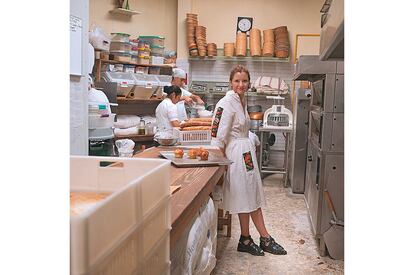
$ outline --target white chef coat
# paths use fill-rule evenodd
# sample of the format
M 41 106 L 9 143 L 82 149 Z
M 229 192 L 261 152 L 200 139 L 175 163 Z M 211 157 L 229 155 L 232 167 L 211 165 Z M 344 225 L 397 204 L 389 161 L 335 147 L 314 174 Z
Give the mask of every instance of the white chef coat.
M 172 131 L 173 128 L 170 122 L 175 120 L 179 120 L 178 117 L 177 108 L 176 104 L 173 103 L 170 98 L 166 98 L 157 106 L 156 111 L 156 118 L 157 126 L 158 130 L 163 130 L 163 129 Z
M 185 107 L 185 102 L 183 99 L 176 104 L 178 113 L 178 117 L 180 120 L 181 121 L 186 120 L 188 119 Z M 189 97 L 193 94 L 186 89 L 180 88 L 182 93 L 181 96 L 185 96 Z
M 266 206 L 263 190 L 262 183 L 258 166 L 254 144 L 249 139 L 249 133 L 250 119 L 247 110 L 247 106 L 243 109 L 238 94 L 231 90 L 226 93 L 226 96 L 221 99 L 216 105 L 213 117 L 211 145 L 220 147 L 221 148 L 225 147 L 226 157 L 234 162 L 229 167 L 226 174 L 223 189 L 223 208 L 232 214 L 237 213 L 250 213 L 261 207 Z

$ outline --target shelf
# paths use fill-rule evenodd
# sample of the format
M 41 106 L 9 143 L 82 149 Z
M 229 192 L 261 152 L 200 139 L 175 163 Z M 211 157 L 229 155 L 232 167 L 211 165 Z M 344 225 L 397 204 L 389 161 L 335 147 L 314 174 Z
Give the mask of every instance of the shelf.
M 135 11 L 121 8 L 117 8 L 109 11 L 111 12 L 109 13 L 119 14 L 128 15 L 133 16 L 131 15 L 141 14 L 142 12 Z
M 217 56 L 207 57 L 209 56 L 202 57 L 198 56 L 194 57 L 189 56 L 188 59 L 190 61 L 220 61 L 241 62 L 245 62 L 249 61 L 258 62 L 290 62 L 290 58 L 264 57 L 265 56 L 259 57 L 253 57 L 249 56 L 250 54 L 249 50 L 247 50 L 247 56 L 243 57 L 236 57 L 238 56 L 228 57 L 224 56 L 223 49 L 217 49 Z
M 120 104 L 133 104 L 140 103 L 153 104 L 157 104 L 161 102 L 163 100 L 161 99 L 134 99 L 123 97 L 118 96 L 117 99 L 117 103 Z
M 127 135 L 123 136 L 116 136 L 115 139 L 130 139 L 134 141 L 135 142 L 152 141 L 153 141 L 154 137 L 154 135 Z
M 165 64 L 160 65 L 148 64 L 140 64 L 133 62 L 127 62 L 112 60 L 96 59 L 96 61 L 104 63 L 115 64 L 121 64 L 132 65 L 146 67 L 158 67 L 173 68 L 174 66 L 175 65 Z

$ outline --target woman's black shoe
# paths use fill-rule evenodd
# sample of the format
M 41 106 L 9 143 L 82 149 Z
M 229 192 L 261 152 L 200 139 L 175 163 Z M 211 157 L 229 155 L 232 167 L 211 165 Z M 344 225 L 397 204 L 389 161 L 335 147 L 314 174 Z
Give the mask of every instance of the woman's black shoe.
M 282 246 L 275 242 L 275 241 L 270 235 L 269 238 L 260 237 L 260 246 L 264 251 L 277 255 L 286 255 L 287 253 L 287 252 Z
M 237 251 L 242 252 L 247 252 L 255 256 L 264 256 L 264 253 L 262 249 L 257 245 L 254 242 L 250 235 L 248 237 L 240 236 L 239 242 L 238 244 Z

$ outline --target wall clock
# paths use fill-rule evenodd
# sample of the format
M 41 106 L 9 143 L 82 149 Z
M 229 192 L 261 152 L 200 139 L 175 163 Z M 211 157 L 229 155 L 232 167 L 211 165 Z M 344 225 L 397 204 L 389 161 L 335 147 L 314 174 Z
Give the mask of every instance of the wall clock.
M 237 29 L 236 33 L 241 32 L 246 33 L 250 31 L 252 27 L 253 23 L 253 18 L 247 17 L 238 17 L 237 24 Z

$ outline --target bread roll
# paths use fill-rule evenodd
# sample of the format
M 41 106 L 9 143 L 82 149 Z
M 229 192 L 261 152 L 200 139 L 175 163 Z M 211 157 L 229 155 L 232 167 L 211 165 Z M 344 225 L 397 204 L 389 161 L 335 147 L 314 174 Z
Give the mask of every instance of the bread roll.
M 188 127 L 182 128 L 181 131 L 188 131 L 203 130 L 211 130 L 211 126 L 190 126 Z

